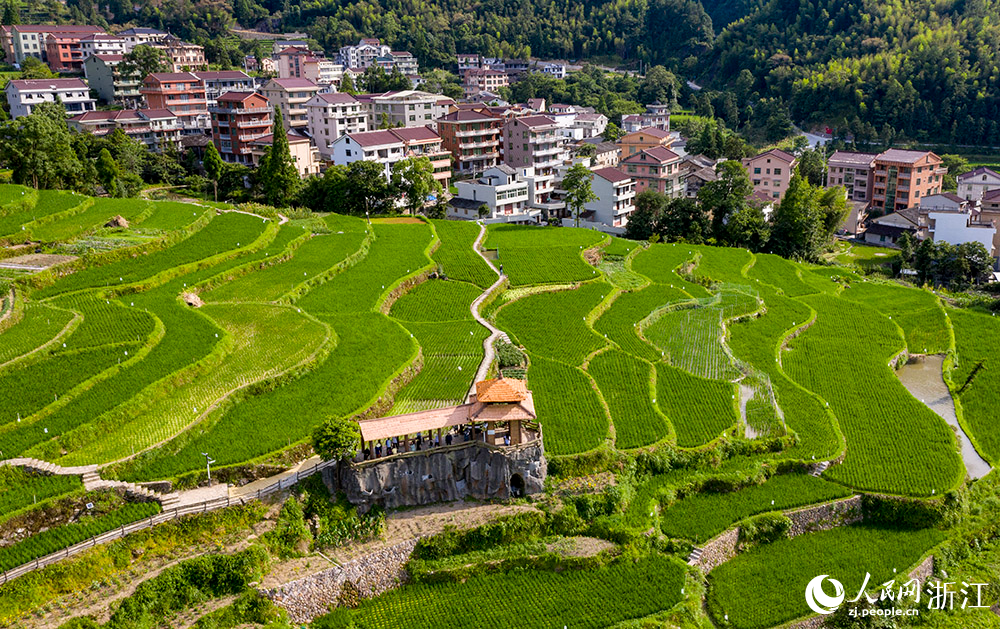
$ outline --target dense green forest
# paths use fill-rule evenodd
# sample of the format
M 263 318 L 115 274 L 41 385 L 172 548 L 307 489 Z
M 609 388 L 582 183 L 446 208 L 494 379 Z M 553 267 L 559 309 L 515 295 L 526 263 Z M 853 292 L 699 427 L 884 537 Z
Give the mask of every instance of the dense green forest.
M 416 54 L 423 67 L 453 68 L 455 52 L 476 52 L 492 56 L 585 59 L 634 69 L 660 64 L 681 78 L 693 80 L 707 87 L 699 93 L 686 90 L 680 103 L 703 115 L 713 115 L 758 141 L 781 139 L 792 121 L 807 127 L 827 126 L 864 144 L 887 144 L 904 140 L 975 145 L 1000 146 L 1000 39 L 999 0 L 442 0 L 153 0 L 137 6 L 123 0 L 26 1 L 20 4 L 22 21 L 86 21 L 101 24 L 136 24 L 163 28 L 205 45 L 210 59 L 225 66 L 237 61 L 247 46 L 225 36 L 233 27 L 259 28 L 276 32 L 302 31 L 329 52 L 369 35 Z M 628 108 L 622 103 L 609 103 L 603 108 L 613 114 Z

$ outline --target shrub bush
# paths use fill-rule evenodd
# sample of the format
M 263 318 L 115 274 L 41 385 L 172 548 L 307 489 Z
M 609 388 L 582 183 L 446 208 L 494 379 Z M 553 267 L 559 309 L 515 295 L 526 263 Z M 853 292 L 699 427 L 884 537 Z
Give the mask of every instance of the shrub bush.
M 748 546 L 770 543 L 788 536 L 792 523 L 788 517 L 779 512 L 761 514 L 747 518 L 739 523 L 740 530 L 739 539 L 741 544 Z
M 495 343 L 496 354 L 499 364 L 502 369 L 520 367 L 524 365 L 525 360 L 525 356 L 518 347 L 511 343 L 500 340 Z
M 440 559 L 447 556 L 492 548 L 499 545 L 525 541 L 540 537 L 546 529 L 546 515 L 538 511 L 527 511 L 522 513 L 503 517 L 484 525 L 465 531 L 450 530 L 433 536 L 421 539 L 417 544 L 412 555 L 413 559 Z

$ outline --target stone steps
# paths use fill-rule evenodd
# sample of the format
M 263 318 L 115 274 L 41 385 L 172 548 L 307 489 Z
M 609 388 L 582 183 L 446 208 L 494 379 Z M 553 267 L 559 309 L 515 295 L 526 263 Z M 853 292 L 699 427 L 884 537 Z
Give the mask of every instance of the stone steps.
M 688 558 L 688 564 L 693 565 L 697 564 L 701 557 L 704 549 L 698 548 L 694 548 Z
M 812 470 L 811 475 L 815 477 L 819 477 L 828 469 L 830 465 L 828 461 L 823 461 L 814 467 L 813 472 Z

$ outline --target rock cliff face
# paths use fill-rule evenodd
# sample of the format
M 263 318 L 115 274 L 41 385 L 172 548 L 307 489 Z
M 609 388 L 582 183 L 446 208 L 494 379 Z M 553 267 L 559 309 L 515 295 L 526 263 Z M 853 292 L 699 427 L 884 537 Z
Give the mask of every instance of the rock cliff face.
M 541 441 L 516 447 L 496 448 L 479 443 L 469 443 L 409 454 L 379 462 L 369 462 L 355 466 L 341 465 L 329 470 L 331 477 L 327 482 L 345 493 L 348 499 L 364 511 L 375 505 L 390 509 L 406 506 L 416 506 L 463 499 L 468 496 L 480 499 L 505 499 L 518 494 L 532 494 L 542 491 L 546 474 L 546 463 Z

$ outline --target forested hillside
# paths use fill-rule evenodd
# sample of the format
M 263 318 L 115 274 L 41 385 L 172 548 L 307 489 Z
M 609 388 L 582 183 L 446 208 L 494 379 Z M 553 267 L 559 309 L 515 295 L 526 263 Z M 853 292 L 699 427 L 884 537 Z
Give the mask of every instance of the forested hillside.
M 885 143 L 900 138 L 967 144 L 1000 145 L 998 66 L 1000 46 L 1000 27 L 996 19 L 1000 5 L 989 0 L 931 2 L 926 0 L 771 0 L 759 10 L 720 33 L 711 52 L 702 57 L 700 68 L 720 88 L 746 68 L 753 74 L 760 94 L 783 98 L 796 121 L 821 123 L 856 133 L 864 139 L 878 139 Z
M 471 0 L 196 0 L 155 0 L 142 4 L 138 13 L 123 1 L 68 0 L 66 4 L 29 0 L 20 9 L 24 21 L 86 21 L 104 25 L 129 23 L 164 28 L 205 45 L 209 59 L 236 64 L 242 55 L 225 36 L 232 27 L 255 27 L 281 32 L 302 30 L 328 51 L 371 35 L 416 55 L 423 67 L 453 68 L 455 52 L 478 52 L 489 56 L 592 59 L 636 69 L 639 63 L 664 65 L 685 79 L 692 79 L 710 88 L 689 98 L 698 113 L 718 115 L 732 128 L 751 126 L 750 135 L 766 142 L 781 138 L 787 129 L 782 117 L 807 126 L 828 126 L 865 142 L 885 144 L 900 140 L 1000 146 L 999 27 L 996 21 L 1000 0 Z

